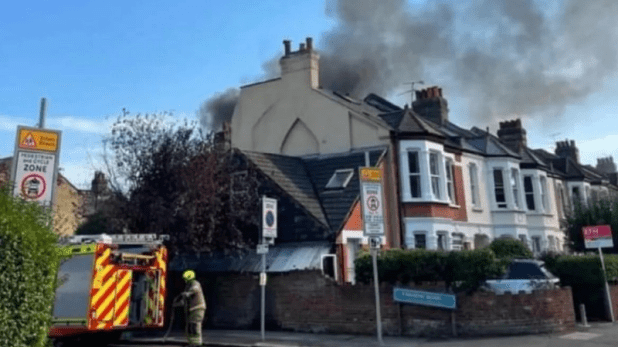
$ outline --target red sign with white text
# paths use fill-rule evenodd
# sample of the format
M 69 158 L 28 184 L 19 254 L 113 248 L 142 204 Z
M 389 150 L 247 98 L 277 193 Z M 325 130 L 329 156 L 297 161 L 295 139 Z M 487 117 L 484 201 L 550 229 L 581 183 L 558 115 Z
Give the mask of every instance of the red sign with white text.
M 609 225 L 600 225 L 596 226 L 590 226 L 582 228 L 585 245 L 586 248 L 602 248 L 613 247 L 613 242 L 611 229 Z

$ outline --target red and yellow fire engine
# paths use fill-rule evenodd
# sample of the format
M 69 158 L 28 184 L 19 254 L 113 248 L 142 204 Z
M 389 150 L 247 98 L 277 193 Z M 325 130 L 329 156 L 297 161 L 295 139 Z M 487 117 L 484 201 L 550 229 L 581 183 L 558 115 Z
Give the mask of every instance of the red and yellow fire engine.
M 66 244 L 59 248 L 67 257 L 62 261 L 58 275 L 58 285 L 53 310 L 53 319 L 49 337 L 56 339 L 82 337 L 96 334 L 97 338 L 108 336 L 119 337 L 122 331 L 163 327 L 166 291 L 167 250 L 163 243 L 165 236 L 149 234 L 103 235 L 76 236 L 63 240 Z

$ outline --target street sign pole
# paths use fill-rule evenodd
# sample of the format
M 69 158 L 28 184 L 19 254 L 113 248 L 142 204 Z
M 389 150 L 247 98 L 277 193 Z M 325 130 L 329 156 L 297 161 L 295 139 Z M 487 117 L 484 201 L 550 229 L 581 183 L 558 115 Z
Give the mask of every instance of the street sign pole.
M 266 270 L 266 255 L 264 252 L 262 255 L 262 272 L 260 277 L 261 295 L 261 337 L 262 341 L 265 341 L 265 283 L 262 282 L 262 277 L 265 276 Z
M 602 267 L 603 278 L 604 282 L 605 302 L 606 303 L 607 311 L 608 312 L 610 316 L 611 322 L 615 322 L 613 311 L 612 302 L 611 298 L 608 284 L 606 276 L 606 273 L 602 249 L 600 246 L 598 249 Z
M 381 314 L 380 307 L 379 282 L 378 281 L 377 257 L 378 249 L 377 248 L 372 248 L 371 251 L 372 255 L 373 269 L 374 285 L 376 306 L 376 310 L 377 332 L 379 345 L 383 346 L 382 333 Z

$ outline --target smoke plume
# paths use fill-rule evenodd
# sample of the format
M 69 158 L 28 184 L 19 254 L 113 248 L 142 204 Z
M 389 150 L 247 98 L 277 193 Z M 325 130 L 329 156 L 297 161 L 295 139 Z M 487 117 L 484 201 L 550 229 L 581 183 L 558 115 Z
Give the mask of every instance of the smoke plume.
M 466 99 L 469 106 L 469 117 L 485 122 L 516 117 L 548 117 L 560 115 L 567 105 L 580 101 L 601 88 L 605 79 L 615 74 L 618 63 L 618 0 L 566 0 L 555 2 L 528 0 L 484 0 L 428 2 L 424 5 L 412 4 L 405 0 L 339 0 L 334 2 L 327 2 L 326 13 L 336 19 L 337 25 L 323 35 L 317 48 L 321 56 L 320 67 L 320 83 L 323 88 L 343 92 L 361 98 L 371 92 L 391 98 L 410 88 L 404 83 L 421 80 L 430 85 L 438 85 L 446 89 L 446 97 L 457 96 Z M 276 61 L 264 62 L 265 75 L 278 75 Z M 212 113 L 216 121 L 219 114 Z
M 215 95 L 202 103 L 198 112 L 198 117 L 202 128 L 217 131 L 221 130 L 224 122 L 230 122 L 234 111 L 235 106 L 238 100 L 239 94 L 238 89 L 230 88 L 223 92 Z

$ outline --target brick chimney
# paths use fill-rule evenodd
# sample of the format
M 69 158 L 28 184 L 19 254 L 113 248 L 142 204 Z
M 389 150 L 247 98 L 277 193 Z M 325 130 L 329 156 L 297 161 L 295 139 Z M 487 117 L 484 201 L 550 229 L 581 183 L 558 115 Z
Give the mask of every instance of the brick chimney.
M 441 125 L 448 121 L 448 105 L 446 99 L 443 98 L 442 89 L 435 86 L 415 92 L 416 96 L 416 100 L 412 104 L 412 108 L 415 113 L 437 124 Z
M 555 153 L 558 157 L 565 158 L 569 157 L 577 163 L 579 163 L 579 151 L 576 146 L 574 140 L 566 140 L 564 141 L 559 141 L 556 143 L 557 147 Z
M 500 127 L 497 133 L 498 136 L 501 141 L 502 142 L 511 149 L 519 153 L 521 149 L 527 146 L 527 142 L 526 131 L 522 126 L 520 118 L 515 120 L 502 122 L 498 123 Z
M 317 89 L 319 85 L 319 55 L 313 49 L 313 42 L 312 38 L 308 37 L 305 43 L 301 43 L 298 51 L 291 51 L 291 41 L 287 40 L 283 40 L 284 46 L 284 56 L 280 59 L 281 75 L 283 81 L 292 83 L 293 84 L 300 83 L 311 87 L 312 88 Z
M 222 126 L 222 130 L 214 134 L 214 141 L 215 149 L 219 151 L 228 151 L 231 147 L 231 126 L 229 122 L 224 122 Z
M 597 161 L 596 169 L 601 172 L 607 174 L 615 173 L 617 171 L 617 167 L 613 160 L 613 159 L 614 158 L 611 156 L 604 158 L 598 158 Z

